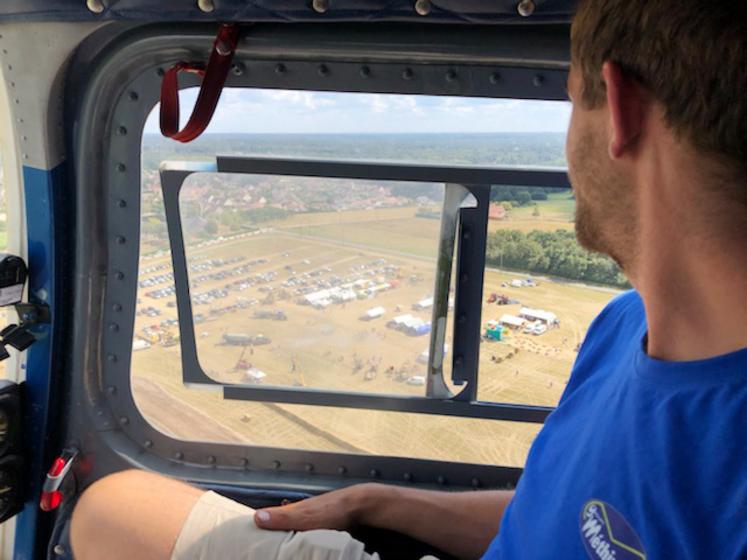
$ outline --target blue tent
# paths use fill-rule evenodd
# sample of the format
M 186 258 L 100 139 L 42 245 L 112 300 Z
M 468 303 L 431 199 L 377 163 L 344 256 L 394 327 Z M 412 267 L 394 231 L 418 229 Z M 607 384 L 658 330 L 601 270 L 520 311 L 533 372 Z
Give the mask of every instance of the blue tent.
M 431 326 L 430 323 L 426 323 L 415 327 L 414 331 L 416 336 L 420 336 L 424 335 L 429 334 L 431 330 Z

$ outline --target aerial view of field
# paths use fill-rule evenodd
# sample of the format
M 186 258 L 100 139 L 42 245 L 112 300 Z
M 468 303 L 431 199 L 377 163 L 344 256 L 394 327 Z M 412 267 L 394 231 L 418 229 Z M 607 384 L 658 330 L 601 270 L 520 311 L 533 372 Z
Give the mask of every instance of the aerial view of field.
M 198 354 L 203 371 L 220 382 L 424 396 L 438 235 L 442 185 L 420 185 L 411 193 L 398 184 L 354 184 L 328 180 L 295 180 L 278 189 L 284 178 L 228 179 L 219 192 L 216 176 L 197 176 L 183 189 L 181 198 Z M 177 438 L 521 466 L 539 425 L 297 405 L 224 401 L 221 394 L 183 387 L 171 260 L 151 215 L 144 222 L 132 370 L 135 400 L 143 413 L 157 428 Z M 481 345 L 478 392 L 480 400 L 554 406 L 561 395 L 579 346 L 592 319 L 619 290 L 616 286 L 589 285 L 565 274 L 565 278 L 504 268 L 490 263 L 486 269 L 482 312 L 483 340 Z M 550 192 L 530 204 L 502 204 L 506 210 L 489 223 L 490 236 L 528 234 L 545 233 L 551 237 L 573 229 L 573 201 L 568 192 Z M 449 383 L 450 341 L 453 322 L 448 317 L 445 376 Z M 143 200 L 158 211 L 155 188 L 150 200 L 147 188 Z M 537 268 L 556 258 L 548 252 L 547 261 L 537 260 Z

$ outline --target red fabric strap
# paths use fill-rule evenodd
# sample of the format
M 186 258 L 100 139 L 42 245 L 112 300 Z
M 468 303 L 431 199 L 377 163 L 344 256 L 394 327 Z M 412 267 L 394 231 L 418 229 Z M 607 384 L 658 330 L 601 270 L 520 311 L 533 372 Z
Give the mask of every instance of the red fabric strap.
M 176 64 L 165 73 L 161 86 L 160 123 L 161 132 L 165 136 L 184 143 L 192 141 L 200 135 L 210 123 L 221 94 L 237 44 L 239 32 L 238 26 L 231 24 L 222 24 L 218 32 L 207 66 L 200 63 L 192 63 L 180 62 Z M 179 119 L 178 74 L 182 71 L 196 73 L 203 77 L 198 97 L 191 115 L 183 130 L 179 131 Z

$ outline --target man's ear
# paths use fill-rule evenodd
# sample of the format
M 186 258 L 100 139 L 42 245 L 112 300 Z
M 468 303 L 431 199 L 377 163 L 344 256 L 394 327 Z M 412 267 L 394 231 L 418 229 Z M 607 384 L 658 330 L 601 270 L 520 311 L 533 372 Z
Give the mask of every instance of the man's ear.
M 617 159 L 621 157 L 634 145 L 642 131 L 645 99 L 640 85 L 633 79 L 625 75 L 618 64 L 610 61 L 603 63 L 602 70 L 602 75 L 606 85 L 607 99 L 607 104 L 610 114 L 610 131 L 609 154 L 611 159 Z

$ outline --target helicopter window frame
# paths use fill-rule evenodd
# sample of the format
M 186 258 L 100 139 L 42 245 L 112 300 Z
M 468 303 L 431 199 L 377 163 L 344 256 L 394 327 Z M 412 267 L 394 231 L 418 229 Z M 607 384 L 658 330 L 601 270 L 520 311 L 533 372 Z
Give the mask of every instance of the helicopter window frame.
M 223 389 L 223 399 L 378 410 L 536 423 L 542 423 L 553 409 L 549 407 L 506 403 L 482 402 L 477 399 L 479 350 L 481 329 L 481 302 L 485 266 L 489 196 L 491 184 L 511 184 L 529 187 L 568 187 L 565 171 L 535 168 L 442 167 L 406 164 L 380 164 L 368 162 L 305 160 L 269 157 L 218 156 L 216 162 L 163 162 L 160 171 L 161 183 L 173 263 L 181 347 L 182 378 L 185 386 L 217 386 Z M 445 195 L 431 324 L 426 397 L 398 396 L 302 388 L 225 384 L 212 378 L 204 371 L 198 356 L 184 238 L 179 201 L 182 185 L 191 174 L 208 171 L 235 174 L 429 182 L 445 184 Z M 446 385 L 442 362 L 436 363 L 434 349 L 445 346 L 445 329 L 434 328 L 439 322 L 446 323 L 451 272 L 456 263 L 454 315 L 461 318 L 454 323 L 451 380 L 462 389 L 453 395 Z M 462 204 L 470 196 L 473 204 Z M 454 264 L 455 247 L 458 255 Z
M 291 450 L 259 446 L 185 441 L 169 437 L 152 426 L 138 410 L 131 391 L 130 366 L 136 302 L 140 217 L 140 172 L 142 133 L 146 120 L 158 98 L 163 71 L 178 60 L 204 57 L 213 41 L 213 26 L 150 27 L 115 38 L 99 55 L 80 102 L 74 140 L 78 203 L 75 321 L 73 370 L 82 372 L 73 382 L 72 398 L 86 404 L 72 415 L 69 432 L 88 437 L 101 451 L 97 469 L 107 472 L 123 462 L 194 480 L 216 483 L 276 487 L 303 487 L 319 491 L 358 481 L 375 479 L 420 484 L 444 484 L 444 464 L 448 464 L 448 484 L 453 487 L 498 487 L 515 480 L 522 469 L 416 459 Z M 398 48 L 424 38 L 414 36 L 407 25 L 378 26 L 375 32 L 368 30 L 341 55 L 341 41 L 319 42 L 320 25 L 294 31 L 293 35 L 277 33 L 277 26 L 251 28 L 251 41 L 241 39 L 227 87 L 450 95 L 496 98 L 566 100 L 567 42 L 563 28 L 558 30 L 556 41 L 538 40 L 531 30 L 513 30 L 504 37 L 489 35 L 490 30 L 455 27 L 455 52 L 438 52 L 450 46 L 425 41 L 410 48 Z M 187 76 L 180 85 L 184 88 L 198 85 L 197 78 Z M 495 48 L 493 56 L 485 51 L 501 41 L 517 43 Z

